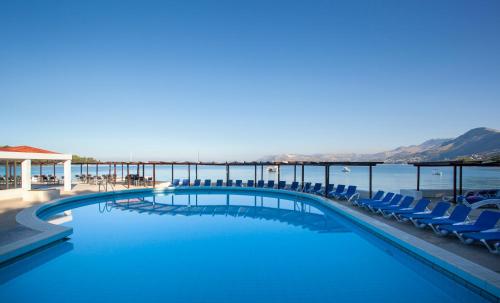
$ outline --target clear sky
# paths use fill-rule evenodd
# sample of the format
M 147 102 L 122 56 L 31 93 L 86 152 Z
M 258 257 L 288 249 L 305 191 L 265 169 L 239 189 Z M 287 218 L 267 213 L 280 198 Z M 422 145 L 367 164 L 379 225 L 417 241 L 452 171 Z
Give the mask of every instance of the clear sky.
M 268 154 L 288 153 L 373 152 L 421 142 L 430 138 L 453 137 L 479 125 L 500 129 L 500 1 L 421 1 L 220 1 L 4 1 L 0 2 L 0 144 L 33 146 L 107 159 L 160 160 L 195 160 L 199 151 L 201 160 L 252 160 Z

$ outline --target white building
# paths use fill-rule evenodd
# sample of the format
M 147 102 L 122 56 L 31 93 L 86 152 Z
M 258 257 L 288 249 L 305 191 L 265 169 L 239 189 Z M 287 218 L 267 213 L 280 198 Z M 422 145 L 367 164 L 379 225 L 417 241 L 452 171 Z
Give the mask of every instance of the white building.
M 31 171 L 32 161 L 35 161 L 46 164 L 50 163 L 51 165 L 62 163 L 64 164 L 64 184 L 63 191 L 71 191 L 72 187 L 71 180 L 71 163 L 72 155 L 68 154 L 64 154 L 27 146 L 18 146 L 16 147 L 4 147 L 0 148 L 0 166 L 5 166 L 5 175 L 0 174 L 0 199 L 11 198 L 20 198 L 28 191 L 32 191 L 32 176 Z M 18 177 L 17 169 L 21 165 L 21 172 Z

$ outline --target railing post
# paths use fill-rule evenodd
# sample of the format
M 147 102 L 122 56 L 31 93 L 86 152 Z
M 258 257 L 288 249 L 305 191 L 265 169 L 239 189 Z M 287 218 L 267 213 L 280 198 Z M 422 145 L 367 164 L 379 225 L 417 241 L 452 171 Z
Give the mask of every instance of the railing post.
M 153 163 L 153 188 L 155 188 L 156 180 L 156 171 L 155 167 L 156 169 L 156 164 Z
M 195 164 L 195 179 L 198 179 L 198 164 Z
M 325 191 L 324 193 L 325 197 L 328 197 L 328 193 L 329 181 L 330 183 L 329 178 L 329 176 L 330 172 L 329 174 L 330 167 L 328 163 L 326 166 L 325 164 Z
M 254 168 L 254 187 L 256 187 L 257 179 L 257 166 L 255 163 Z
M 191 165 L 192 164 L 188 163 L 188 186 L 190 186 L 191 182 L 191 177 L 190 179 L 191 173 Z
M 420 166 L 417 166 L 417 188 L 416 186 L 417 191 L 420 191 L 420 182 L 421 172 L 420 168 L 421 170 Z
M 301 186 L 303 189 L 304 185 L 304 169 L 305 171 L 304 166 L 304 164 L 302 164 L 301 171 Z
M 129 167 L 129 163 L 127 163 L 127 184 L 128 182 L 127 188 L 130 188 L 131 181 Z
M 229 166 L 226 161 L 226 187 L 228 183 L 230 177 Z
M 457 203 L 457 167 L 454 163 L 453 168 L 453 202 Z
M 296 182 L 296 170 L 297 166 L 295 163 L 294 168 L 294 182 Z
M 279 187 L 280 177 L 280 166 L 278 163 L 277 168 L 278 166 L 277 173 L 277 184 L 278 182 L 277 186 Z
M 174 176 L 174 164 L 171 164 L 171 181 L 173 184 Z
M 459 168 L 459 194 L 462 195 L 463 195 L 463 174 L 462 176 L 463 171 L 463 167 L 462 164 Z
M 373 172 L 372 171 L 373 167 L 371 164 L 369 167 L 369 198 L 371 199 L 373 194 L 372 183 L 373 176 Z

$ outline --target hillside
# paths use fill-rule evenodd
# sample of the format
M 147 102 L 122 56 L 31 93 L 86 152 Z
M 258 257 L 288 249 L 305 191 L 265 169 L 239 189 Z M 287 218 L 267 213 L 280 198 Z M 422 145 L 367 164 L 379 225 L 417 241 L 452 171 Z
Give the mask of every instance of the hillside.
M 452 139 L 431 139 L 417 145 L 403 146 L 387 151 L 377 153 L 369 154 L 343 153 L 345 154 L 315 154 L 311 155 L 291 154 L 274 155 L 262 158 L 261 161 L 383 161 L 391 163 L 397 163 L 413 161 L 431 161 L 450 160 L 466 158 L 467 159 L 486 159 L 500 157 L 500 131 L 490 128 L 481 127 L 472 129 L 461 135 Z

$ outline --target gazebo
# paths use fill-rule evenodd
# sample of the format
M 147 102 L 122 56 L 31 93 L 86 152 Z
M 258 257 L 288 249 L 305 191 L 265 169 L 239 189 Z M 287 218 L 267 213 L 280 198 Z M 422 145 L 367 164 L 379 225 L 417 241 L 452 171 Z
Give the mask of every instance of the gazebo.
M 1 176 L 5 181 L 5 186 L 0 187 L 0 198 L 13 198 L 22 197 L 24 192 L 32 189 L 32 180 L 31 169 L 32 161 L 36 161 L 42 163 L 50 163 L 54 164 L 63 162 L 64 166 L 64 191 L 71 191 L 71 164 L 72 154 L 63 154 L 29 146 L 16 146 L 14 147 L 0 147 L 0 165 L 5 166 L 5 177 Z M 17 175 L 17 168 L 20 163 L 21 167 L 21 171 L 20 178 Z M 19 178 L 20 180 L 20 187 L 18 184 Z

